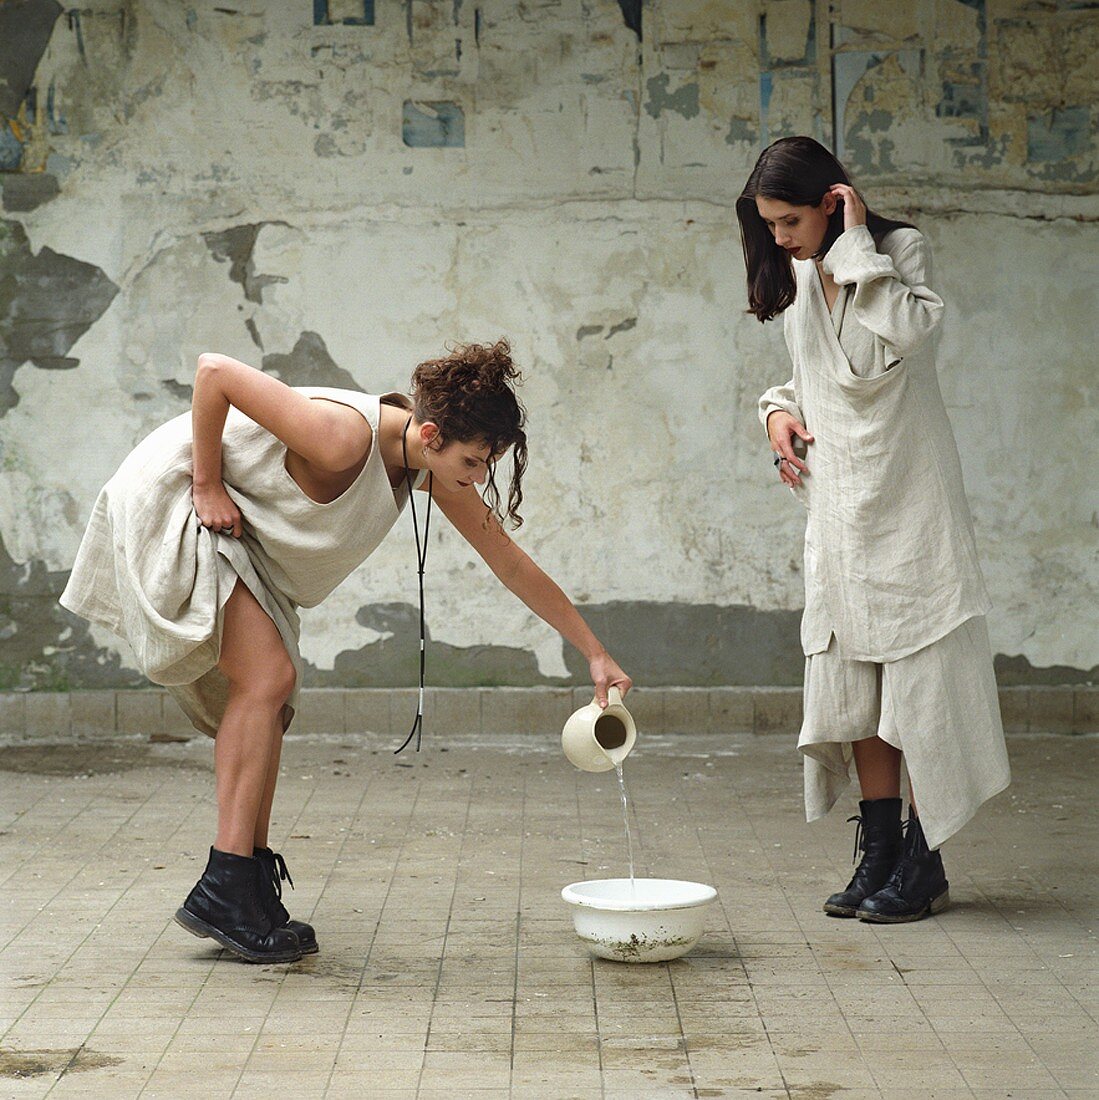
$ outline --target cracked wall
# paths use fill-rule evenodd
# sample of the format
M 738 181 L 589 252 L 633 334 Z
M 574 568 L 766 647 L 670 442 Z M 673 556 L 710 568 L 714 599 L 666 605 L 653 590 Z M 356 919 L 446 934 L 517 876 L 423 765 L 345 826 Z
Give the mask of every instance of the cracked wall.
M 677 684 L 797 683 L 802 511 L 777 490 L 753 404 L 762 389 L 789 376 L 780 328 L 748 317 L 733 203 L 763 142 L 806 132 L 837 146 L 875 207 L 917 222 L 930 238 L 949 313 L 939 358 L 943 387 L 957 432 L 995 608 L 989 622 L 1004 683 L 1093 679 L 1099 662 L 1094 610 L 1099 592 L 1099 499 L 1080 469 L 1067 474 L 1063 442 L 1095 439 L 1099 136 L 1099 11 L 1091 4 L 1013 0 L 833 0 L 728 0 L 320 1 L 177 5 L 169 0 L 93 0 L 65 11 L 53 0 L 7 0 L 0 16 L 0 689 L 138 683 L 124 644 L 55 607 L 95 493 L 136 440 L 188 406 L 196 355 L 221 349 L 292 383 L 378 391 L 406 387 L 412 367 L 451 340 L 509 336 L 525 373 L 532 459 L 521 541 L 575 598 L 639 682 Z M 561 683 L 582 680 L 582 662 L 496 583 L 468 546 L 441 522 L 433 532 L 427 584 L 433 684 Z M 415 672 L 415 572 L 411 530 L 404 519 L 376 555 L 303 623 L 311 684 L 412 684 Z

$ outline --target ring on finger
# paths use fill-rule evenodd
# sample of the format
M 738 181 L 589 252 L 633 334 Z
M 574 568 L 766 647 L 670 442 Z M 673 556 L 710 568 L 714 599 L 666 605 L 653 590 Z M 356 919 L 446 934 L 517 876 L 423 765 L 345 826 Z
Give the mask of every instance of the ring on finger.
M 784 456 L 777 454 L 772 464 L 777 468 L 781 466 L 781 464 L 784 460 Z

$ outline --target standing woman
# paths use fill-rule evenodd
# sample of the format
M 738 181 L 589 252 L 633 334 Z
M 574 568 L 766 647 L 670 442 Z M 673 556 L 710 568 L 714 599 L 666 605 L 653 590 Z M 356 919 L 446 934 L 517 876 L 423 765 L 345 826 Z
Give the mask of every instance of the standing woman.
M 877 922 L 915 921 L 948 905 L 948 883 L 937 848 L 1010 780 L 985 616 L 991 605 L 980 571 L 958 453 L 937 380 L 932 339 L 941 322 L 944 302 L 931 290 L 930 256 L 925 237 L 913 226 L 869 212 L 843 167 L 827 149 L 807 136 L 779 140 L 763 151 L 736 205 L 747 268 L 750 311 L 763 323 L 781 313 L 794 376 L 758 401 L 780 479 L 808 508 L 804 555 L 806 599 L 800 635 L 806 659 L 803 724 L 797 744 L 804 757 L 806 819 L 823 817 L 846 787 L 853 758 L 862 793 L 856 849 L 864 854 L 847 889 L 826 899 L 825 913 Z M 910 804 L 906 833 L 901 826 L 900 769 L 902 756 L 910 779 Z
M 162 425 L 137 446 L 100 493 L 61 602 L 66 608 L 127 638 L 145 675 L 168 688 L 196 727 L 213 738 L 218 810 L 217 832 L 204 873 L 175 918 L 197 936 L 208 936 L 249 962 L 290 962 L 318 949 L 313 928 L 290 918 L 279 897 L 286 864 L 268 846 L 268 831 L 283 737 L 296 708 L 302 669 L 297 606 L 314 607 L 372 553 L 395 522 L 415 488 L 424 490 L 506 586 L 585 655 L 602 706 L 612 684 L 627 692 L 632 682 L 604 649 L 564 593 L 503 531 L 502 519 L 518 526 L 526 457 L 525 414 L 512 386 L 519 377 L 506 342 L 458 347 L 444 358 L 419 364 L 412 375 L 412 398 L 314 387 L 293 388 L 233 358 L 215 354 L 199 356 L 191 412 Z M 510 447 L 514 456 L 505 509 L 494 479 L 498 461 Z

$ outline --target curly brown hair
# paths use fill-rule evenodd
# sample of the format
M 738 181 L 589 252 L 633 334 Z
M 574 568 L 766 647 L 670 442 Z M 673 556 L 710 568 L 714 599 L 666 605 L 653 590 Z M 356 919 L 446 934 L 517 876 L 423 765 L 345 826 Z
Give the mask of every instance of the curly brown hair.
M 524 429 L 526 413 L 512 386 L 523 377 L 512 361 L 510 344 L 502 338 L 491 345 L 469 344 L 448 345 L 448 355 L 444 358 L 421 362 L 412 374 L 412 390 L 416 417 L 421 423 L 434 422 L 440 429 L 440 447 L 454 441 L 484 443 L 490 450 L 487 480 L 483 496 L 488 507 L 502 524 L 506 518 L 517 529 L 523 522 L 518 510 L 523 498 L 521 483 L 527 464 L 527 444 Z M 495 481 L 496 462 L 509 448 L 513 447 L 512 468 L 506 511 L 501 510 L 500 494 Z

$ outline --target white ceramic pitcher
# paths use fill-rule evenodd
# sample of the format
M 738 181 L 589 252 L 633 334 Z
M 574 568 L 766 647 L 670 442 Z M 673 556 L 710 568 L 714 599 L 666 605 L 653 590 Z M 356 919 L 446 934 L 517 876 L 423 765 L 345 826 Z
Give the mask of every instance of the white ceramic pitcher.
M 601 772 L 611 770 L 621 763 L 631 751 L 636 741 L 636 728 L 633 718 L 624 705 L 618 688 L 612 685 L 608 692 L 608 707 L 600 708 L 596 700 L 574 712 L 567 721 L 562 731 L 562 748 L 569 761 L 579 769 L 592 772 Z

